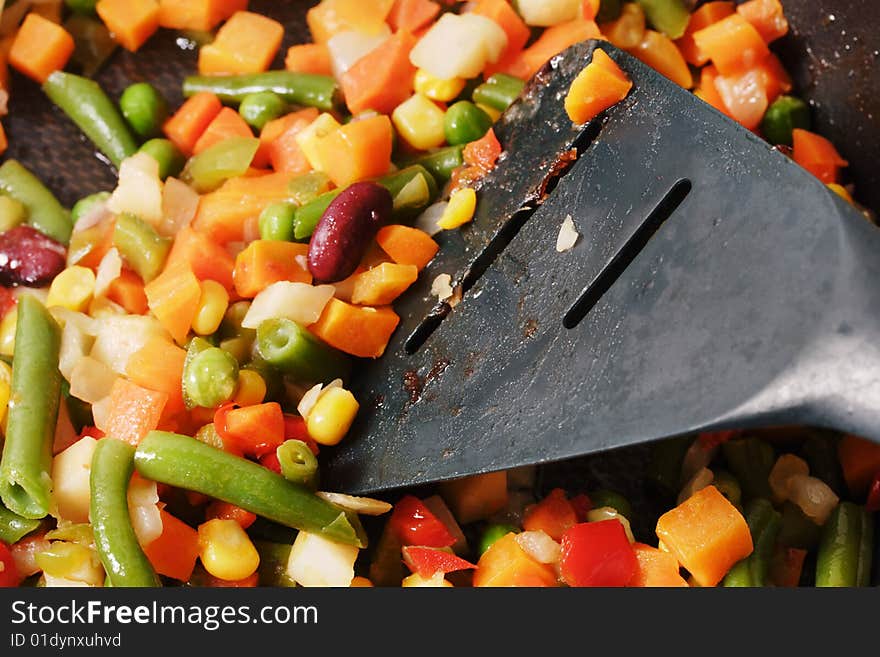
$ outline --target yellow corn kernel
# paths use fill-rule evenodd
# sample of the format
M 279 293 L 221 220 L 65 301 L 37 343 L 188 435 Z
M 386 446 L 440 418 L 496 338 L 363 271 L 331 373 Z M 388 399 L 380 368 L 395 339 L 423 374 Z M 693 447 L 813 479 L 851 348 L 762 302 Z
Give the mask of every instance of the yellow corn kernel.
M 218 282 L 209 279 L 201 282 L 201 290 L 200 299 L 192 325 L 193 331 L 199 335 L 210 335 L 218 329 L 228 308 L 229 296 L 225 288 Z
M 6 195 L 0 195 L 0 232 L 4 232 L 24 222 L 27 216 L 27 211 L 24 205 L 18 200 Z
M 439 227 L 447 230 L 456 228 L 472 220 L 476 206 L 476 194 L 473 188 L 464 187 L 453 192 L 447 205 L 438 223 Z
M 349 430 L 359 408 L 359 404 L 351 392 L 341 387 L 333 387 L 325 390 L 309 412 L 306 423 L 309 436 L 320 444 L 330 446 L 338 444 Z
M 460 78 L 442 79 L 433 76 L 423 69 L 419 69 L 415 75 L 414 86 L 416 93 L 420 94 L 432 100 L 444 102 L 455 99 L 465 87 L 466 81 Z
M 501 116 L 501 112 L 495 108 L 487 105 L 478 103 L 477 107 L 485 112 L 491 119 L 493 123 L 497 121 Z
M 849 203 L 853 203 L 853 199 L 848 190 L 841 185 L 834 183 L 830 183 L 826 186 L 833 191 Z
M 8 404 L 10 398 L 12 373 L 11 367 L 4 361 L 0 360 L 0 424 L 5 423 Z
M 368 578 L 361 576 L 355 576 L 351 582 L 350 587 L 374 587 L 373 583 Z
M 233 519 L 213 519 L 199 526 L 198 532 L 201 561 L 206 570 L 213 576 L 226 581 L 235 581 L 249 577 L 258 569 L 260 559 L 258 552 L 243 528 Z
M 445 114 L 443 110 L 425 96 L 419 94 L 415 94 L 396 108 L 392 114 L 392 121 L 399 134 L 413 147 L 420 150 L 427 150 L 445 144 L 444 120 Z
M 444 578 L 442 572 L 438 571 L 434 576 L 427 578 L 423 577 L 417 573 L 413 573 L 402 580 L 401 587 L 453 587 L 453 584 Z
M 14 354 L 15 338 L 17 322 L 17 307 L 9 310 L 0 322 L 0 355 L 12 357 Z
M 263 400 L 267 390 L 266 384 L 262 376 L 254 370 L 243 369 L 239 371 L 238 385 L 232 401 L 240 406 L 247 406 L 260 404 Z
M 326 166 L 321 162 L 319 142 L 341 127 L 340 123 L 331 115 L 327 113 L 322 113 L 312 123 L 296 135 L 295 139 L 312 168 L 318 171 L 326 171 Z
M 95 273 L 87 267 L 75 265 L 67 268 L 55 277 L 51 284 L 46 303 L 47 307 L 60 306 L 76 312 L 84 312 L 88 307 L 94 293 L 96 281 Z

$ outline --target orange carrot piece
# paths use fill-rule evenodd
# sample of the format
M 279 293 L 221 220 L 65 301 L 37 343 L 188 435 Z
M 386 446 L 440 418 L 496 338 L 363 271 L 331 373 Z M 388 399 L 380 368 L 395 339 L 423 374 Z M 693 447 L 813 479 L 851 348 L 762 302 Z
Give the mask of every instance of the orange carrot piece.
M 345 187 L 354 182 L 383 175 L 388 172 L 391 165 L 391 157 L 393 141 L 391 120 L 385 114 L 351 122 L 332 132 L 318 143 L 319 160 L 327 165 L 326 173 L 337 187 Z
M 0 154 L 6 151 L 8 147 L 8 139 L 4 128 L 2 124 L 0 124 Z
M 847 435 L 842 438 L 838 444 L 838 456 L 846 483 L 852 495 L 858 497 L 864 494 L 873 477 L 880 469 L 880 445 L 866 439 L 851 435 Z
M 285 59 L 285 68 L 290 71 L 322 75 L 332 75 L 332 68 L 330 56 L 326 45 L 317 43 L 303 44 L 291 46 L 288 50 Z
M 177 343 L 182 344 L 185 340 L 196 312 L 201 293 L 201 285 L 189 266 L 178 266 L 171 269 L 167 268 L 156 278 L 144 287 L 150 310 Z
M 710 58 L 698 48 L 693 37 L 694 33 L 734 13 L 734 2 L 727 0 L 718 0 L 704 4 L 696 9 L 691 15 L 684 35 L 675 41 L 686 61 L 695 66 L 704 66 Z
M 723 100 L 715 87 L 715 82 L 718 76 L 717 69 L 712 65 L 708 65 L 700 70 L 700 81 L 694 92 L 696 96 L 727 116 L 733 118 L 730 112 L 724 104 Z
M 600 0 L 583 0 L 581 4 L 581 17 L 590 20 L 594 20 L 598 13 L 600 8 Z
M 200 551 L 197 531 L 163 509 L 159 510 L 162 523 L 162 532 L 159 536 L 144 547 L 144 552 L 154 569 L 159 574 L 184 582 L 189 580 L 193 571 Z
M 493 472 L 446 481 L 440 484 L 440 492 L 443 499 L 452 511 L 455 517 L 460 523 L 465 524 L 486 519 L 505 508 L 509 503 L 507 471 L 495 471 Z
M 749 0 L 736 7 L 737 13 L 747 20 L 758 32 L 767 44 L 787 34 L 789 27 L 783 8 L 779 0 Z
M 107 298 L 123 307 L 128 313 L 141 315 L 147 313 L 148 307 L 143 280 L 134 272 L 128 269 L 123 269 L 119 277 L 112 281 L 109 286 L 106 294 Z
M 120 377 L 115 380 L 110 393 L 110 408 L 104 429 L 107 436 L 122 440 L 136 446 L 148 433 L 156 428 L 168 398 L 166 393 L 148 389 Z
M 531 36 L 531 32 L 529 28 L 507 0 L 479 0 L 473 10 L 475 14 L 485 16 L 499 25 L 504 31 L 507 36 L 507 45 L 501 54 L 497 63 L 488 65 L 484 74 L 487 78 L 497 70 L 501 70 L 506 62 L 511 62 L 523 49 Z
M 275 171 L 295 175 L 306 173 L 311 170 L 311 166 L 296 140 L 297 135 L 314 121 L 319 114 L 316 108 L 307 108 L 269 122 L 265 125 L 261 134 L 261 149 L 265 150 L 266 156 Z
M 376 237 L 377 243 L 393 261 L 399 264 L 415 265 L 420 272 L 438 252 L 439 246 L 435 240 L 425 232 L 408 226 L 393 224 L 384 227 L 379 230 Z
M 576 511 L 564 492 L 561 488 L 555 488 L 549 494 L 536 504 L 527 509 L 523 521 L 523 528 L 528 531 L 543 531 L 556 541 L 560 541 L 564 533 L 578 522 Z
M 714 85 L 723 105 L 727 110 L 730 116 L 749 130 L 754 130 L 758 128 L 769 104 L 769 98 L 766 85 L 768 78 L 760 67 L 740 74 L 728 76 L 716 75 Z
M 711 60 L 721 75 L 738 75 L 757 66 L 769 53 L 769 49 L 759 33 L 748 21 L 739 14 L 734 13 L 694 33 L 693 37 L 697 48 Z
M 248 0 L 159 0 L 159 25 L 168 29 L 185 30 L 211 31 L 222 21 L 227 19 L 236 12 L 247 9 Z
M 712 485 L 700 490 L 681 504 L 661 516 L 657 522 L 656 533 L 663 545 L 692 576 L 700 586 L 715 586 L 734 564 L 749 555 L 754 548 L 748 526 L 742 514 Z
M 480 558 L 473 575 L 473 587 L 553 587 L 558 585 L 556 576 L 552 566 L 540 563 L 528 555 L 517 543 L 515 534 L 509 533 L 493 543 Z
M 679 565 L 675 557 L 668 553 L 642 543 L 633 543 L 633 548 L 638 566 L 635 574 L 628 586 L 633 587 L 688 587 L 687 583 L 681 575 Z
M 262 72 L 268 69 L 280 46 L 283 38 L 284 28 L 279 22 L 265 16 L 251 12 L 238 11 L 219 30 L 214 41 L 199 50 L 198 67 L 200 74 L 241 74 Z
M 60 70 L 66 65 L 75 48 L 73 37 L 61 26 L 31 11 L 27 16 L 18 31 L 12 43 L 8 58 L 9 64 L 18 71 L 42 84 L 53 71 Z
M 441 6 L 432 0 L 395 0 L 387 17 L 387 21 L 393 31 L 404 30 L 411 32 L 415 32 L 431 23 L 441 11 Z
M 210 92 L 199 92 L 185 101 L 173 116 L 168 119 L 164 125 L 163 129 L 167 137 L 186 155 L 191 155 L 198 140 L 208 126 L 220 112 L 223 107 L 218 97 Z
M 224 426 L 218 429 L 224 437 L 233 442 L 236 447 L 246 454 L 260 456 L 273 452 L 284 440 L 284 433 L 285 427 L 283 413 L 280 405 L 276 402 L 265 403 L 232 409 L 225 413 Z
M 674 82 L 686 89 L 692 88 L 694 84 L 693 77 L 682 54 L 674 42 L 664 34 L 653 30 L 646 30 L 641 43 L 634 48 L 628 49 L 630 53 Z
M 115 40 L 126 49 L 132 52 L 138 50 L 159 27 L 159 3 L 155 0 L 99 0 L 95 7 L 98 14 L 112 34 Z
M 610 57 L 601 48 L 593 51 L 592 61 L 576 76 L 563 103 L 570 119 L 575 123 L 580 124 L 592 120 L 600 113 L 624 99 L 632 87 L 632 82 Z
M 224 106 L 208 125 L 193 147 L 193 154 L 198 154 L 224 140 L 236 137 L 252 138 L 254 136 L 252 130 L 236 110 Z
M 331 298 L 318 321 L 310 326 L 309 330 L 327 343 L 343 352 L 356 356 L 367 358 L 377 358 L 383 354 L 389 340 L 399 321 L 399 316 L 389 307 L 372 308 L 352 305 L 334 298 Z
M 390 304 L 418 279 L 418 269 L 413 265 L 408 265 L 385 262 L 356 276 L 351 297 L 351 302 L 356 305 L 378 306 Z
M 236 241 L 245 241 L 245 235 L 252 236 L 257 234 L 257 221 L 259 215 L 268 204 L 287 201 L 291 196 L 287 188 L 292 177 L 284 172 L 254 177 L 233 178 L 227 181 L 218 189 L 201 197 L 192 226 L 195 230 L 205 233 L 212 240 L 220 244 Z
M 318 43 L 325 43 L 335 34 L 342 31 L 349 30 L 369 34 L 376 34 L 383 28 L 386 19 L 393 4 L 394 0 L 371 0 L 367 3 L 362 0 L 324 0 L 307 11 L 306 19 L 314 41 Z
M 236 291 L 242 298 L 252 298 L 270 284 L 281 281 L 290 281 L 310 284 L 313 279 L 305 264 L 308 252 L 308 245 L 274 240 L 254 240 L 235 259 L 233 278 Z
M 602 37 L 599 29 L 595 22 L 591 20 L 577 19 L 572 21 L 555 25 L 546 29 L 536 41 L 513 59 L 502 71 L 522 79 L 529 79 L 550 59 L 572 45 L 588 39 Z
M 234 292 L 233 276 L 234 260 L 227 250 L 212 240 L 204 233 L 194 230 L 190 227 L 184 227 L 177 234 L 167 260 L 165 268 L 171 269 L 185 263 L 189 266 L 198 280 L 213 280 L 224 286 L 230 293 Z
M 126 366 L 126 376 L 133 382 L 143 387 L 167 394 L 168 398 L 164 411 L 165 415 L 183 410 L 184 406 L 182 395 L 182 376 L 186 353 L 184 349 L 159 337 L 153 337 L 147 341 L 141 349 L 131 355 Z
M 411 95 L 416 71 L 409 58 L 410 52 L 417 42 L 416 38 L 408 31 L 402 29 L 359 60 L 344 73 L 340 81 L 347 105 L 353 115 L 371 109 L 382 114 L 389 114 Z
M 834 183 L 838 181 L 840 169 L 847 166 L 848 162 L 840 154 L 831 142 L 823 136 L 801 129 L 795 129 L 792 134 L 793 144 L 793 159 L 801 166 L 812 173 L 824 183 Z

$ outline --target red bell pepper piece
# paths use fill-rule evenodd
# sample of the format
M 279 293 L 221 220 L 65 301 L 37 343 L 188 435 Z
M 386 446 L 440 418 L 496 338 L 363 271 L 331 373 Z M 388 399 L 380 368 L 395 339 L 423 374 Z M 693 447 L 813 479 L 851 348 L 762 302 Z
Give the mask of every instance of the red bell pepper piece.
M 276 452 L 272 452 L 263 456 L 259 460 L 260 464 L 278 474 L 281 474 L 281 469 L 279 460 L 277 456 Z
M 587 518 L 587 514 L 593 507 L 592 502 L 587 494 L 581 493 L 570 499 L 569 502 L 574 509 L 578 520 L 578 522 L 586 522 Z
M 284 440 L 299 440 L 307 444 L 315 456 L 319 455 L 319 446 L 309 435 L 306 426 L 305 419 L 298 415 L 284 414 Z
M 571 527 L 578 523 L 578 517 L 575 508 L 567 498 L 565 492 L 560 488 L 555 488 L 545 498 L 535 505 L 528 509 L 523 520 L 523 528 L 528 531 L 542 530 L 555 540 L 559 541 L 564 533 Z
M 742 432 L 735 430 L 726 430 L 728 431 L 705 432 L 698 435 L 698 440 L 704 448 L 709 449 L 720 445 L 739 435 Z
M 105 436 L 104 432 L 96 427 L 90 426 L 85 426 L 81 431 L 78 438 L 90 437 L 96 440 L 99 440 Z
M 21 579 L 11 552 L 8 545 L 4 542 L 0 542 L 0 588 L 16 587 L 20 584 Z
M 4 287 L 0 287 L 0 320 L 17 304 L 17 300 L 11 288 Z
M 230 519 L 236 521 L 245 530 L 256 521 L 257 515 L 242 508 L 227 502 L 219 500 L 215 500 L 209 504 L 206 510 L 206 520 L 217 519 Z
M 560 569 L 562 578 L 570 587 L 624 587 L 631 581 L 638 567 L 637 559 L 620 520 L 610 519 L 602 521 L 577 524 L 569 529 L 562 537 L 561 548 Z
M 389 521 L 391 527 L 403 545 L 411 545 L 433 547 L 449 547 L 456 543 L 456 539 L 449 530 L 428 508 L 421 500 L 411 495 L 405 495 L 395 506 Z
M 476 568 L 476 565 L 469 562 L 451 552 L 437 548 L 421 546 L 403 546 L 402 553 L 404 561 L 411 571 L 427 578 L 432 576 L 439 571 L 445 574 L 451 572 Z
M 870 484 L 865 507 L 867 511 L 872 512 L 880 511 L 880 470 L 874 476 Z

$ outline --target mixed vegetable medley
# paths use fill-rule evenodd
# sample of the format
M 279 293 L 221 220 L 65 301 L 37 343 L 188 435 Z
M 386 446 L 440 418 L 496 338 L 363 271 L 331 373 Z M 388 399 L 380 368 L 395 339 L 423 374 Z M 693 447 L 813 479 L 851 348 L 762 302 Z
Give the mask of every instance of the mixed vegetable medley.
M 779 0 L 711 1 L 694 8 L 681 0 L 323 0 L 306 14 L 313 42 L 292 45 L 274 71 L 286 26 L 236 0 L 14 0 L 0 15 L 0 107 L 5 114 L 10 72 L 31 78 L 119 173 L 115 189 L 89 190 L 68 210 L 23 163 L 9 158 L 0 167 L 0 393 L 3 444 L 0 472 L 0 585 L 77 586 L 660 586 L 867 585 L 870 577 L 874 514 L 880 506 L 880 447 L 859 438 L 806 431 L 710 434 L 656 444 L 649 490 L 666 508 L 652 532 L 639 531 L 647 512 L 612 490 L 540 490 L 533 468 L 468 477 L 382 501 L 321 490 L 319 455 L 344 440 L 360 406 L 347 384 L 360 359 L 381 357 L 400 320 L 393 307 L 439 250 L 436 235 L 472 221 L 479 184 L 504 151 L 491 127 L 546 61 L 573 44 L 596 37 L 624 49 L 789 154 L 841 196 L 852 200 L 841 174 L 847 163 L 828 140 L 810 131 L 810 114 L 769 45 L 789 30 Z M 114 100 L 91 77 L 118 46 L 136 52 L 159 28 L 179 31 L 199 46 L 198 71 L 182 80 L 184 104 L 172 108 L 150 81 L 136 81 Z M 600 47 L 561 101 L 575 124 L 589 121 L 626 96 L 633 83 Z M 441 300 L 454 292 L 439 279 L 433 286 Z

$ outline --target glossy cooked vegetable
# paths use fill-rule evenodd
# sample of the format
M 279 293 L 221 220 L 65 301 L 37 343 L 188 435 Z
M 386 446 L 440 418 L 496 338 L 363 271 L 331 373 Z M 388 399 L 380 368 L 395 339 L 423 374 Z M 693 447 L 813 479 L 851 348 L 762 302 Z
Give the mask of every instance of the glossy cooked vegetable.
M 46 235 L 63 244 L 68 243 L 72 229 L 72 224 L 69 212 L 63 207 L 49 189 L 44 186 L 35 176 L 18 161 L 9 159 L 0 166 L 0 191 L 23 204 L 27 212 L 27 223 Z
M 183 94 L 188 97 L 203 92 L 208 92 L 215 95 L 225 102 L 239 104 L 248 96 L 255 93 L 272 92 L 288 103 L 316 107 L 327 112 L 338 106 L 338 88 L 334 79 L 328 76 L 279 71 L 270 72 L 241 75 L 188 76 L 183 83 Z

